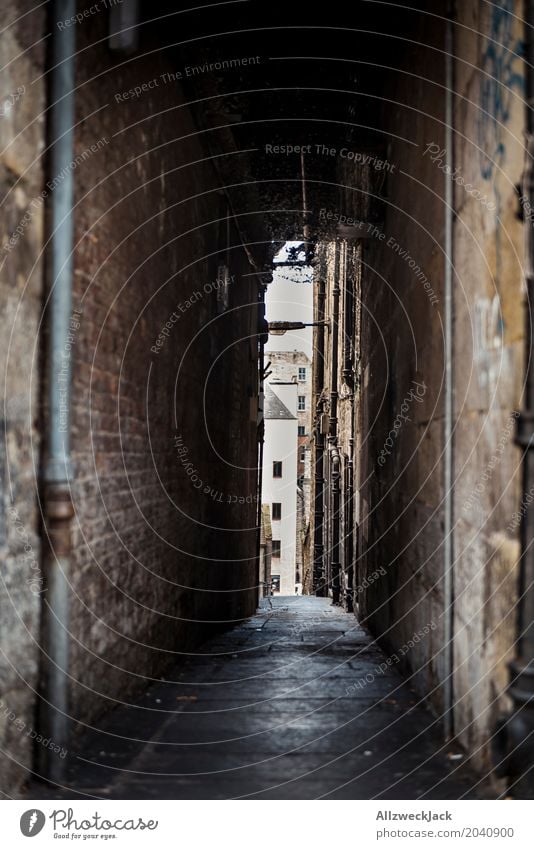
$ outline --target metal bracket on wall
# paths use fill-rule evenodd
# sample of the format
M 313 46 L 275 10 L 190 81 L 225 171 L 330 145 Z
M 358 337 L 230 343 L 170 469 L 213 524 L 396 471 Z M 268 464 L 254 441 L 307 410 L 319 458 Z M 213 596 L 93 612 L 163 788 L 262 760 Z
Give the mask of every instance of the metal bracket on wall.
M 131 54 L 137 50 L 139 42 L 139 0 L 108 0 L 110 7 L 109 32 L 108 48 L 114 52 L 125 54 Z

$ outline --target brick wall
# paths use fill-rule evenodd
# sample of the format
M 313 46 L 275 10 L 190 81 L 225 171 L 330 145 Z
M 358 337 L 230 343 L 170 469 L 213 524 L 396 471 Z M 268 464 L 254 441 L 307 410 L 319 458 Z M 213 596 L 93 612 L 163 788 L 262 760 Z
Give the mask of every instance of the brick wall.
M 257 347 L 258 287 L 207 150 L 171 74 L 175 69 L 167 53 L 126 63 L 109 52 L 106 41 L 107 13 L 92 16 L 76 28 L 78 44 L 75 152 L 75 261 L 71 328 L 73 495 L 74 504 L 71 612 L 71 711 L 75 723 L 85 723 L 137 692 L 213 629 L 229 625 L 254 611 L 257 597 Z M 0 555 L 3 563 L 0 597 L 2 656 L 0 663 L 0 745 L 7 753 L 0 766 L 0 786 L 16 794 L 32 765 L 32 737 L 36 732 L 34 696 L 39 665 L 41 555 L 37 481 L 41 460 L 41 390 L 45 335 L 40 324 L 44 294 L 42 248 L 45 203 L 54 190 L 40 157 L 45 148 L 44 51 L 36 45 L 46 28 L 41 10 L 10 27 L 1 39 L 2 90 L 11 104 L 2 104 L 0 174 L 5 194 L 0 220 L 2 251 L 0 270 L 2 349 L 7 368 L 2 397 L 4 433 L 0 455 Z M 139 98 L 123 97 L 126 90 L 156 80 Z M 11 3 L 1 7 L 7 22 L 16 16 Z
M 163 82 L 174 67 L 160 54 L 125 65 L 116 64 L 104 45 L 80 54 L 78 114 L 77 153 L 104 138 L 108 141 L 77 170 L 76 201 L 75 303 L 82 310 L 74 347 L 73 416 L 74 502 L 75 507 L 72 630 L 73 715 L 84 722 L 138 690 L 196 643 L 211 622 L 220 627 L 252 613 L 257 595 L 254 553 L 256 534 L 257 287 L 234 227 L 227 224 L 228 209 L 212 167 L 177 85 Z M 117 102 L 115 95 L 150 80 L 160 81 L 138 98 Z M 219 266 L 228 267 L 228 304 L 223 308 Z M 99 21 L 80 34 L 81 43 L 98 38 Z

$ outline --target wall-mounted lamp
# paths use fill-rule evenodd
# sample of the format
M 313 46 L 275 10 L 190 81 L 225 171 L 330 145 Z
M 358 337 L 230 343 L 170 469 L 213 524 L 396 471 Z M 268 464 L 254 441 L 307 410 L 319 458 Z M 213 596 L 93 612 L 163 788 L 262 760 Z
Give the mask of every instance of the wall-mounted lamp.
M 283 335 L 289 331 L 303 329 L 307 327 L 322 326 L 329 326 L 329 321 L 320 321 L 307 323 L 303 322 L 279 321 L 275 321 L 273 322 L 268 322 L 268 333 L 274 335 Z

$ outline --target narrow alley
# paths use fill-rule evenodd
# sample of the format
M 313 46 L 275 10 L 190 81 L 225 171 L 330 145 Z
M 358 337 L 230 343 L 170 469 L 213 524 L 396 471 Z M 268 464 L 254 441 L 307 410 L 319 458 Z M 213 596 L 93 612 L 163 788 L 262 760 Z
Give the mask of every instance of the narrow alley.
M 368 818 L 377 799 L 413 803 L 414 817 L 428 802 L 481 806 L 504 829 L 509 799 L 522 812 L 534 791 L 534 0 L 355 1 L 330 7 L 278 0 L 203 0 L 184 9 L 172 0 L 44 0 L 0 0 L 0 791 L 17 837 L 34 837 L 45 822 L 50 840 L 82 836 L 50 822 L 54 810 L 134 810 L 161 823 L 159 846 L 172 831 L 173 802 L 188 817 L 196 800 L 268 800 L 275 823 L 283 801 L 295 822 L 290 838 L 314 849 L 302 836 L 299 801 L 338 800 L 342 824 Z
M 459 748 L 442 742 L 438 722 L 394 666 L 352 616 L 324 599 L 309 597 L 278 597 L 241 625 L 201 646 L 199 652 L 180 663 L 164 681 L 154 683 L 140 700 L 130 706 L 118 706 L 107 722 L 84 737 L 81 750 L 69 758 L 68 782 L 54 798 L 230 799 L 243 798 L 276 799 L 436 799 L 491 798 L 486 781 L 462 766 L 463 756 Z M 34 783 L 30 798 L 49 798 L 47 788 Z

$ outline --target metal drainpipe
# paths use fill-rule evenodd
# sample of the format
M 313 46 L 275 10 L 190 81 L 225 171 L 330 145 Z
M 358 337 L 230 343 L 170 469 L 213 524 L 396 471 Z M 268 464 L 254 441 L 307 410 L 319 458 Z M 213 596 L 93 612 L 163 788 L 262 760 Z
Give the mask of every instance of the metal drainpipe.
M 513 706 L 510 715 L 500 720 L 492 740 L 496 776 L 507 777 L 510 794 L 517 799 L 534 799 L 534 504 L 530 496 L 534 482 L 534 244 L 531 222 L 526 217 L 524 227 L 526 246 L 526 368 L 524 409 L 518 420 L 516 443 L 524 450 L 523 465 L 523 504 L 525 509 L 521 526 L 521 553 L 518 589 L 516 659 L 510 663 L 510 683 L 508 691 Z M 534 203 L 534 38 L 534 0 L 528 0 L 526 8 L 526 108 L 527 154 L 522 191 L 529 205 Z
M 50 92 L 50 160 L 52 176 L 62 174 L 63 178 L 53 191 L 50 202 L 50 219 L 51 225 L 49 270 L 51 290 L 48 306 L 49 334 L 47 369 L 48 415 L 44 472 L 45 549 L 43 555 L 43 571 L 47 591 L 43 594 L 42 633 L 44 651 L 42 673 L 42 697 L 39 708 L 40 732 L 57 746 L 68 751 L 69 737 L 68 701 L 69 689 L 69 589 L 71 545 L 70 526 L 73 510 L 70 492 L 71 469 L 70 454 L 70 390 L 71 368 L 67 345 L 72 308 L 73 194 L 73 172 L 70 166 L 73 160 L 75 63 L 75 27 L 58 28 L 57 22 L 72 19 L 76 12 L 76 0 L 54 0 L 52 6 Z M 40 773 L 51 781 L 62 781 L 66 761 L 46 747 L 39 746 Z
M 324 362 L 325 340 L 325 326 L 320 324 L 315 329 L 316 348 L 314 354 L 314 396 L 316 400 L 315 455 L 314 526 L 313 586 L 315 596 L 325 596 L 327 591 L 325 578 L 324 561 L 324 447 L 324 437 L 322 431 L 322 422 L 323 410 L 322 395 L 324 388 Z M 319 268 L 319 274 L 317 298 L 317 321 L 325 321 L 325 306 L 326 290 L 322 264 Z
M 353 358 L 355 341 L 354 336 L 355 331 L 354 320 L 354 295 L 356 268 L 355 264 L 356 260 L 355 248 L 351 244 L 350 253 L 350 263 L 346 263 L 351 270 L 345 276 L 344 331 L 343 343 L 344 357 L 342 378 L 350 390 L 350 422 L 349 455 L 347 465 L 347 472 L 345 508 L 345 513 L 347 525 L 344 529 L 344 548 L 346 553 L 345 562 L 345 576 L 343 590 L 343 602 L 348 612 L 352 612 L 354 608 L 353 592 L 354 588 L 354 518 L 353 514 L 354 482 L 354 366 Z
M 331 575 L 332 597 L 334 605 L 340 605 L 340 600 L 341 589 L 340 574 L 340 501 L 341 489 L 340 484 L 341 472 L 340 465 L 341 467 L 340 454 L 337 445 L 332 445 L 330 452 L 330 463 L 332 502 L 332 534 L 331 557 Z
M 310 227 L 308 221 L 307 193 L 306 188 L 306 181 L 305 168 L 304 155 L 302 152 L 300 161 L 301 167 L 302 206 L 303 210 L 303 235 L 305 243 L 305 249 L 306 257 L 309 258 L 310 254 Z
M 444 733 L 447 740 L 453 735 L 453 678 L 454 666 L 453 643 L 454 608 L 453 541 L 453 338 L 453 208 L 454 200 L 452 178 L 454 167 L 454 136 L 453 131 L 454 109 L 454 11 L 451 3 L 446 23 L 445 44 L 446 63 L 445 123 L 445 145 L 447 164 L 445 171 L 445 246 L 444 292 L 445 332 L 444 443 L 444 542 L 443 551 L 444 587 L 444 682 L 443 686 L 444 714 Z
M 257 549 L 259 558 L 261 539 L 262 509 L 263 469 L 263 460 L 265 436 L 265 427 L 263 411 L 264 399 L 264 367 L 265 345 L 268 335 L 265 331 L 267 324 L 265 317 L 265 285 L 260 286 L 258 310 L 259 337 L 259 350 L 258 354 L 259 362 L 259 384 L 258 391 L 261 410 L 261 418 L 258 423 L 258 468 L 257 491 L 258 502 L 257 507 Z M 265 595 L 270 595 L 270 588 L 261 585 L 259 580 L 258 595 L 259 601 Z
M 326 586 L 324 564 L 324 543 L 323 539 L 324 529 L 324 439 L 321 430 L 322 414 L 322 403 L 318 403 L 317 408 L 317 415 L 315 441 L 315 482 L 314 505 L 314 552 L 313 575 L 313 591 L 316 596 L 322 597 L 326 595 Z
M 340 530 L 339 525 L 340 489 L 340 457 L 337 445 L 337 431 L 338 421 L 337 417 L 338 397 L 338 358 L 339 314 L 341 289 L 339 284 L 340 270 L 340 246 L 336 243 L 335 252 L 334 283 L 332 294 L 332 310 L 331 361 L 330 404 L 328 443 L 329 447 L 329 483 L 331 487 L 331 501 L 332 509 L 330 514 L 331 528 L 330 573 L 329 578 L 331 583 L 333 604 L 337 605 L 340 601 L 340 568 L 339 545 Z
M 356 584 L 355 577 L 354 537 L 355 533 L 354 498 L 354 457 L 355 435 L 355 344 L 356 324 L 354 320 L 355 304 L 355 288 L 357 255 L 354 246 L 351 251 L 351 296 L 350 300 L 351 318 L 349 329 L 351 335 L 350 354 L 350 374 L 348 381 L 351 390 L 350 401 L 350 429 L 347 492 L 347 511 L 348 529 L 344 532 L 348 534 L 347 549 L 348 559 L 347 580 L 347 590 L 346 605 L 348 612 L 353 612 L 355 605 L 354 593 Z
M 347 512 L 348 526 L 346 533 L 348 538 L 347 543 L 347 556 L 348 563 L 346 593 L 346 608 L 348 612 L 353 612 L 355 603 L 354 594 L 355 587 L 354 540 L 354 524 L 355 520 L 354 513 L 354 417 L 355 413 L 354 396 L 353 390 L 350 401 L 351 431 L 349 442 L 348 477 L 347 486 Z
M 342 375 L 343 381 L 351 387 L 353 383 L 353 373 L 352 348 L 354 341 L 352 337 L 353 331 L 354 295 L 353 250 L 351 247 L 351 261 L 350 263 L 351 271 L 345 275 L 344 286 L 343 346 L 343 366 Z

